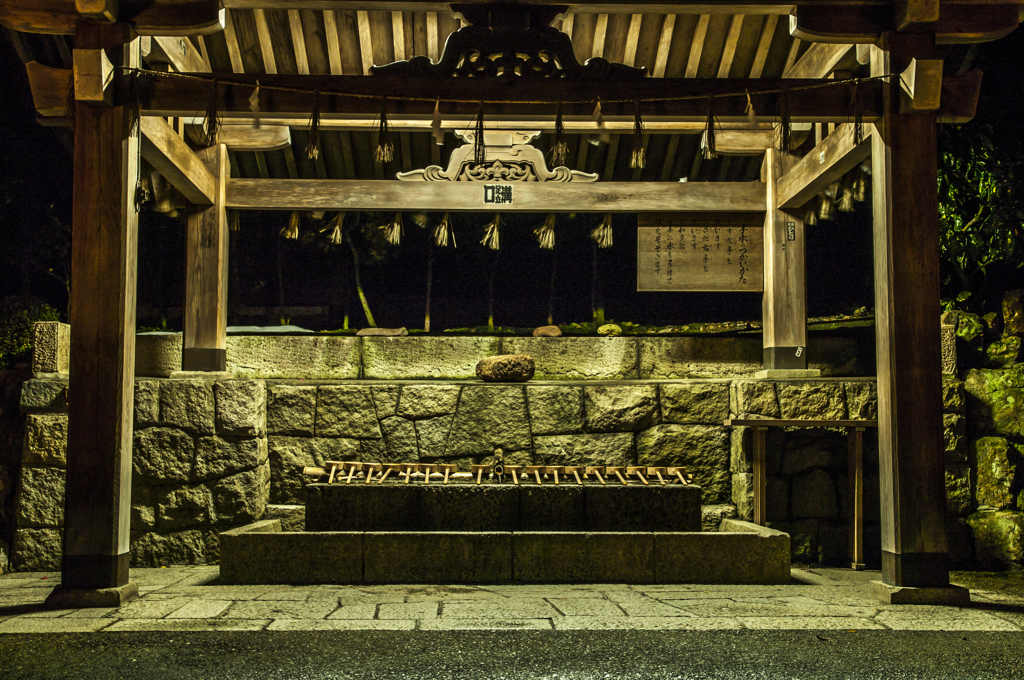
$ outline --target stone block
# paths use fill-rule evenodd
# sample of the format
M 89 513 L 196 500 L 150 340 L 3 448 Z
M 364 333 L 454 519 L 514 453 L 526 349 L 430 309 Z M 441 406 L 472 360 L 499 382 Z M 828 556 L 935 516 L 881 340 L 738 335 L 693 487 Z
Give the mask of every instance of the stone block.
M 221 583 L 236 585 L 287 584 L 336 584 L 361 583 L 363 579 L 363 535 L 359 533 L 310 533 L 250 531 L 251 525 L 220 534 L 221 547 L 220 578 Z
M 724 519 L 737 519 L 737 510 L 736 506 L 728 504 L 717 504 L 715 505 L 703 505 L 701 509 L 701 532 L 718 532 L 721 524 Z
M 376 384 L 371 387 L 371 393 L 375 407 L 378 419 L 382 420 L 397 414 L 398 403 L 401 391 L 401 386 L 397 385 L 380 385 Z
M 67 374 L 69 370 L 70 340 L 70 325 L 54 321 L 43 321 L 33 324 L 33 339 L 32 372 L 38 374 Z
M 780 522 L 771 522 L 770 527 L 775 530 L 783 532 L 789 536 L 790 542 L 790 552 L 791 560 L 803 564 L 812 564 L 820 562 L 819 545 L 819 520 L 815 519 Z
M 328 336 L 299 336 L 267 335 L 263 336 L 228 336 L 226 346 L 228 371 L 238 378 L 327 380 L 355 379 L 359 377 L 359 347 L 360 339 L 352 337 Z
M 509 485 L 457 485 L 445 486 L 433 484 L 420 486 L 420 521 L 417 528 L 423 531 L 476 531 L 505 532 L 519 530 L 519 488 Z
M 589 386 L 584 388 L 585 422 L 588 430 L 594 432 L 621 432 L 642 430 L 657 424 L 660 420 L 658 398 L 656 385 L 644 384 L 631 384 L 627 385 L 611 385 Z
M 498 354 L 498 337 L 368 337 L 362 338 L 364 376 L 369 379 L 397 380 L 402 379 L 476 379 L 475 366 L 482 358 Z
M 965 395 L 964 382 L 946 377 L 943 379 L 942 388 L 942 401 L 944 413 L 963 413 L 965 409 L 965 403 L 966 399 Z
M 1020 361 L 1021 357 L 1021 348 L 1022 342 L 1020 337 L 1007 335 L 997 340 L 988 346 L 985 350 L 986 359 L 985 366 L 992 368 L 1000 368 L 1007 367 Z
M 513 535 L 515 580 L 522 583 L 653 583 L 655 579 L 655 539 L 652 533 L 521 532 Z
M 57 468 L 44 468 L 22 467 L 20 489 L 17 504 L 16 515 L 17 527 L 22 528 L 57 527 L 63 526 L 65 491 L 65 470 Z
M 586 520 L 585 488 L 574 484 L 570 486 L 564 482 L 560 486 L 548 485 L 540 486 L 524 484 L 517 489 L 519 518 L 518 530 L 537 532 L 562 531 L 584 531 L 587 525 Z
M 190 380 L 168 380 L 161 385 L 160 395 L 161 405 L 161 424 L 167 427 L 176 427 L 200 435 L 212 435 L 215 431 L 215 405 L 212 380 Z
M 196 447 L 195 463 L 191 478 L 194 482 L 224 477 L 253 469 L 264 464 L 268 458 L 268 447 L 266 438 L 251 439 L 213 437 L 200 437 Z
M 849 381 L 844 383 L 847 411 L 847 418 L 857 420 L 877 420 L 878 415 L 877 404 L 877 387 L 875 381 Z
M 140 597 L 138 583 L 130 582 L 123 585 L 116 587 L 97 589 L 71 589 L 58 585 L 47 597 L 44 604 L 45 608 L 58 610 L 67 609 L 103 609 L 118 608 Z
M 62 545 L 62 530 L 54 528 L 20 528 L 15 531 L 11 562 L 14 571 L 59 571 L 61 567 Z
M 10 555 L 10 547 L 6 540 L 0 540 L 0 575 L 7 573 L 11 570 Z
M 966 418 L 958 414 L 945 413 L 943 417 L 943 437 L 945 458 L 947 462 L 966 462 Z
M 214 386 L 214 391 L 216 406 L 216 425 L 218 433 L 224 436 L 251 437 L 263 437 L 266 432 L 267 400 L 267 391 L 265 382 L 261 380 L 230 380 L 217 382 Z
M 667 423 L 696 423 L 721 425 L 722 421 L 730 417 L 730 383 L 723 381 L 700 381 L 702 382 L 666 383 L 660 385 L 661 409 L 663 421 Z
M 477 365 L 475 371 L 478 378 L 485 382 L 509 383 L 526 382 L 533 378 L 535 371 L 535 365 L 533 360 L 530 356 L 523 354 L 504 354 L 499 356 L 486 357 L 480 360 Z
M 753 381 L 741 380 L 734 383 L 735 404 L 732 409 L 733 413 L 737 414 L 742 418 L 756 417 L 773 418 L 782 417 L 776 393 L 776 386 L 774 382 L 766 381 Z
M 751 375 L 762 368 L 762 348 L 760 339 L 751 337 L 674 337 L 670 338 L 641 338 L 639 347 L 640 357 L 639 378 L 646 379 L 720 378 Z
M 150 486 L 139 484 L 133 484 L 131 492 L 131 502 L 130 527 L 131 531 L 136 532 L 152 531 L 156 529 L 156 495 Z
M 259 467 L 224 478 L 211 485 L 213 499 L 217 522 L 235 524 L 252 522 L 263 517 L 269 498 L 270 476 L 269 462 L 264 462 Z
M 349 385 L 321 385 L 318 389 L 318 395 L 316 419 L 316 433 L 318 437 L 381 438 L 381 433 L 369 387 Z
M 972 512 L 974 503 L 971 494 L 971 471 L 969 466 L 955 464 L 945 466 L 946 511 L 948 515 L 959 517 L 966 516 Z
M 531 385 L 526 387 L 526 397 L 528 405 L 530 425 L 533 435 L 573 434 L 582 432 L 584 423 L 583 388 L 563 385 L 551 386 L 537 386 Z
M 328 461 L 351 461 L 379 462 L 387 460 L 387 451 L 383 439 L 326 438 L 309 439 L 315 450 L 314 457 L 319 460 Z
M 684 466 L 693 477 L 693 482 L 703 490 L 704 500 L 708 504 L 729 502 L 731 495 L 729 434 L 726 428 L 706 425 L 660 425 L 641 432 L 637 438 L 637 464 L 645 466 Z
M 64 380 L 28 380 L 22 384 L 20 399 L 20 409 L 23 414 L 40 413 L 67 413 L 67 388 L 68 382 Z
M 954 325 L 944 323 L 940 325 L 940 342 L 941 364 L 941 371 L 943 375 L 955 376 L 958 372 L 958 360 L 956 342 L 956 329 Z
M 203 532 L 197 529 L 167 533 L 146 532 L 142 533 L 133 533 L 130 546 L 130 566 L 134 568 L 149 568 L 175 565 L 198 564 L 206 563 L 206 544 Z
M 446 457 L 490 456 L 496 447 L 507 453 L 532 449 L 532 442 L 523 386 L 485 385 L 463 387 L 444 453 Z
M 181 430 L 169 428 L 150 428 L 134 433 L 132 460 L 134 476 L 141 482 L 153 485 L 181 483 L 190 481 L 195 459 L 195 445 L 192 437 Z
M 68 416 L 61 414 L 31 414 L 26 417 L 26 426 L 22 464 L 29 466 L 44 466 L 65 467 L 67 451 L 67 432 Z
M 782 419 L 846 419 L 846 410 L 844 390 L 842 382 L 828 382 L 801 381 L 797 382 L 780 382 L 775 385 Z
M 134 387 L 134 421 L 136 430 L 159 425 L 160 421 L 160 382 L 150 380 L 135 380 Z
M 1024 337 L 1024 289 L 1005 291 L 1002 303 L 1003 325 L 1004 334 Z
M 386 462 L 415 462 L 419 460 L 419 454 L 417 442 L 417 431 L 413 421 L 397 416 L 393 416 L 379 422 L 383 434 L 387 453 Z
M 508 354 L 525 354 L 533 358 L 535 365 L 535 378 L 540 379 L 579 380 L 598 379 L 637 379 L 637 339 L 620 337 L 515 337 L 504 339 L 503 351 Z
M 964 383 L 964 387 L 969 397 L 969 419 L 973 426 L 982 434 L 1018 437 L 1024 436 L 1024 363 L 1005 369 L 976 369 L 969 372 Z
M 136 334 L 135 365 L 135 377 L 156 377 L 169 378 L 172 374 L 181 370 L 181 361 L 183 341 L 181 333 L 154 332 Z
M 977 559 L 986 567 L 1003 569 L 1024 567 L 1024 512 L 1000 512 L 982 511 L 969 516 L 968 521 L 974 532 Z
M 157 520 L 159 530 L 163 532 L 212 524 L 217 520 L 211 490 L 202 484 L 194 486 L 165 487 L 157 491 Z
M 677 533 L 655 534 L 655 583 L 733 584 L 790 584 L 790 554 L 789 537 L 781 532 L 732 519 L 722 521 L 722 530 L 718 533 L 683 534 Z
M 420 419 L 452 414 L 455 413 L 461 388 L 459 385 L 431 384 L 406 385 L 401 388 L 400 400 L 397 405 L 397 415 L 412 419 Z
M 587 532 L 597 532 L 699 531 L 701 519 L 701 489 L 694 485 L 653 485 L 645 487 L 632 485 L 627 486 L 615 485 L 584 485 Z
M 730 469 L 735 473 L 752 472 L 753 462 L 753 430 L 745 426 L 735 426 L 730 429 Z
M 269 458 L 271 470 L 271 479 L 270 502 L 277 504 L 288 504 L 301 503 L 305 501 L 303 489 L 308 480 L 303 474 L 303 467 L 323 466 L 324 461 L 316 440 L 303 437 L 281 437 L 273 436 L 268 439 Z
M 754 485 L 752 473 L 734 473 L 732 476 L 731 491 L 731 500 L 736 509 L 738 518 L 745 520 L 752 521 L 754 516 Z
M 971 606 L 971 599 L 969 589 L 953 585 L 938 587 L 911 587 L 890 585 L 878 580 L 872 580 L 870 584 L 871 595 L 885 604 L 896 605 L 925 605 L 955 607 L 963 608 Z
M 792 492 L 790 516 L 796 519 L 812 518 L 821 519 L 831 519 L 837 517 L 838 507 L 835 487 L 831 477 L 825 470 L 815 469 L 809 472 L 795 476 L 792 482 Z
M 366 533 L 363 540 L 364 583 L 499 583 L 512 581 L 512 533 L 480 532 L 396 533 Z
M 444 456 L 454 416 L 440 416 L 435 418 L 414 421 L 414 427 L 419 458 L 432 459 Z
M 264 516 L 264 520 L 279 520 L 281 531 L 294 532 L 305 531 L 305 521 L 306 509 L 304 505 L 274 505 L 268 504 Z
M 533 440 L 537 464 L 550 465 L 613 465 L 620 466 L 631 465 L 635 459 L 634 446 L 634 434 L 627 432 L 622 433 L 580 434 L 549 436 L 535 436 Z
M 312 484 L 307 488 L 306 513 L 306 531 L 407 531 L 420 529 L 423 522 L 421 497 L 424 486 L 417 484 L 353 484 L 342 485 Z
M 1000 437 L 985 437 L 975 441 L 972 446 L 977 470 L 977 499 L 979 506 L 987 506 L 994 509 L 1010 508 L 1014 503 L 1013 482 L 1022 453 L 1018 446 Z
M 314 431 L 317 401 L 317 387 L 313 385 L 304 386 L 277 384 L 270 384 L 267 389 L 267 430 L 269 434 L 299 436 L 313 436 Z

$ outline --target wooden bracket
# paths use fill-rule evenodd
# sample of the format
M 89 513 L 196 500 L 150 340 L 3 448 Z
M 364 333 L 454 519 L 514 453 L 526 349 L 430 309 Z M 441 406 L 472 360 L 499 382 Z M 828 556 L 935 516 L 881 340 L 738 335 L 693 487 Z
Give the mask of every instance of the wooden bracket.
M 118 13 L 118 0 L 75 0 L 75 9 L 84 19 L 95 22 L 100 22 L 113 23 L 117 21 Z
M 113 81 L 114 67 L 103 49 L 75 49 L 73 53 L 73 72 L 75 99 L 79 101 L 102 102 L 106 101 L 109 93 L 108 88 Z
M 915 58 L 911 60 L 910 65 L 900 75 L 900 85 L 903 92 L 900 103 L 900 113 L 910 113 L 932 111 L 938 111 L 941 102 L 943 60 L 919 60 Z
M 940 12 L 940 0 L 896 0 L 894 4 L 894 20 L 895 28 L 900 32 L 918 29 L 939 20 Z

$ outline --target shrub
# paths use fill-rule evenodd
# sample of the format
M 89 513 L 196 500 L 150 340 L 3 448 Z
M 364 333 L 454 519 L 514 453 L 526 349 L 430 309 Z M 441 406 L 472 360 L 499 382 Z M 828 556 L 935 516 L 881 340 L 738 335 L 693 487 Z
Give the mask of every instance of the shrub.
M 59 314 L 57 310 L 36 298 L 29 296 L 11 296 L 0 302 L 0 369 L 9 369 L 19 362 L 28 360 L 32 349 L 32 330 L 34 322 L 43 321 L 59 321 Z

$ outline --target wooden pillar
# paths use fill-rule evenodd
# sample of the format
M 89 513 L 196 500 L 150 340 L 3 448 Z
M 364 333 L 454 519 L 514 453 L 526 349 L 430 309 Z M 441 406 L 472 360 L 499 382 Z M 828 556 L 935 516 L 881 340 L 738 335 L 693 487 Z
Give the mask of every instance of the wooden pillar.
M 763 349 L 763 368 L 768 369 L 807 369 L 806 336 L 806 295 L 804 228 L 803 220 L 778 208 L 777 183 L 783 172 L 781 154 L 777 149 L 771 148 L 766 151 L 762 173 L 767 193 L 767 206 L 764 233 Z
M 66 494 L 61 587 L 66 590 L 95 590 L 124 586 L 128 579 L 134 372 L 135 357 L 137 218 L 135 195 L 138 177 L 138 128 L 127 107 L 127 83 L 116 74 L 112 105 L 78 102 L 75 109 L 71 311 L 71 336 Z M 139 47 L 128 24 L 93 24 L 80 22 L 76 38 L 76 49 L 105 49 L 113 65 L 138 65 Z
M 948 586 L 941 403 L 939 304 L 939 232 L 936 171 L 936 113 L 899 114 L 901 91 L 897 77 L 886 88 L 883 116 L 872 134 L 874 264 L 883 582 L 894 586 Z M 872 48 L 871 75 L 902 72 L 913 58 L 928 59 L 934 47 L 933 36 L 887 33 L 880 48 Z
M 229 164 L 226 145 L 220 144 L 198 152 L 199 157 L 204 161 L 216 180 L 213 206 L 204 208 L 193 207 L 188 219 L 186 246 L 186 284 L 183 323 L 183 342 L 182 369 L 186 371 L 226 371 L 226 345 L 229 237 L 225 205 L 226 180 L 229 174 Z

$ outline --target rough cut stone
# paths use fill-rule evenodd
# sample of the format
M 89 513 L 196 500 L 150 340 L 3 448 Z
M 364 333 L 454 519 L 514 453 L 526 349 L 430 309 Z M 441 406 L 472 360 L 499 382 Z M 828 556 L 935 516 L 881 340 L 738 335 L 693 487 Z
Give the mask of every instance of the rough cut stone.
M 61 567 L 62 543 L 62 530 L 46 528 L 47 529 L 19 528 L 15 533 L 12 558 L 11 562 L 15 571 L 58 571 Z
M 268 458 L 267 440 L 265 438 L 251 439 L 224 438 L 216 437 L 201 437 L 197 443 L 194 469 L 192 480 L 199 481 L 224 477 L 255 468 L 264 464 Z
M 1024 436 L 1024 364 L 1019 364 L 1009 368 L 1000 370 L 990 369 L 976 369 L 969 372 L 964 384 L 966 392 L 974 398 L 970 402 L 970 418 L 973 427 L 982 433 L 1019 437 Z
M 380 420 L 396 415 L 401 388 L 396 385 L 373 385 L 371 389 L 372 398 L 375 406 L 377 417 Z
M 476 376 L 486 382 L 526 382 L 534 376 L 535 366 L 532 358 L 523 354 L 511 354 L 484 358 L 479 361 L 476 367 Z
M 319 452 L 313 439 L 302 437 L 270 437 L 268 441 L 271 478 L 270 502 L 277 504 L 289 504 L 305 502 L 303 488 L 307 481 L 303 474 L 303 467 L 323 466 L 325 460 L 317 455 Z
M 157 516 L 159 530 L 165 531 L 211 524 L 216 520 L 213 503 L 213 499 L 210 489 L 203 485 L 164 488 L 158 491 Z
M 353 461 L 380 462 L 387 459 L 387 451 L 383 439 L 326 438 L 307 439 L 313 448 L 314 459 L 322 461 Z
M 445 453 L 445 457 L 487 456 L 492 454 L 495 448 L 501 448 L 504 452 L 520 451 L 532 448 L 532 444 L 523 386 L 466 386 L 462 391 L 456 413 L 448 439 Z
M 369 379 L 471 379 L 476 377 L 475 370 L 478 361 L 484 357 L 498 354 L 498 337 L 409 337 L 405 338 L 362 338 L 364 375 Z
M 26 434 L 24 442 L 23 464 L 31 466 L 48 466 L 65 467 L 67 451 L 67 427 L 68 419 L 67 415 L 51 414 L 31 414 L 26 417 Z
M 67 413 L 67 381 L 61 380 L 30 380 L 23 383 L 20 398 L 20 409 L 22 413 Z
M 427 459 L 436 458 L 444 456 L 449 434 L 454 416 L 441 416 L 434 418 L 414 421 L 418 450 L 420 458 Z
M 703 490 L 703 502 L 710 504 L 729 502 L 732 494 L 729 466 L 730 453 L 729 434 L 725 428 L 705 425 L 660 425 L 639 433 L 637 440 L 637 464 L 647 466 L 684 466 L 693 477 L 693 482 Z
M 268 505 L 263 516 L 264 520 L 279 520 L 281 523 L 281 530 L 287 532 L 297 532 L 305 530 L 305 506 L 301 505 Z
M 526 386 L 526 392 L 531 430 L 534 435 L 571 434 L 582 432 L 584 422 L 583 387 L 560 386 Z
M 181 333 L 156 332 L 152 333 L 141 333 L 136 335 L 135 366 L 135 375 L 142 377 L 156 377 L 169 378 L 173 372 L 181 371 L 182 339 Z
M 732 411 L 742 417 L 757 417 L 776 418 L 780 417 L 780 409 L 776 393 L 775 383 L 766 381 L 738 381 L 734 383 L 736 404 Z
M 780 382 L 775 386 L 782 419 L 819 419 L 840 420 L 846 418 L 845 398 L 842 383 L 836 382 Z
M 993 368 L 1000 368 L 1009 366 L 1021 360 L 1021 346 L 1022 342 L 1020 337 L 1007 335 L 989 345 L 985 350 L 986 356 L 986 366 Z
M 161 423 L 166 426 L 179 428 L 201 435 L 214 435 L 214 405 L 213 382 L 206 380 L 168 380 L 161 385 Z
M 1007 335 L 1024 336 L 1024 289 L 1019 289 L 1005 292 L 1002 302 L 1003 322 L 1003 332 Z
M 160 425 L 160 382 L 148 380 L 136 380 L 134 386 L 134 414 L 135 428 L 140 429 Z
M 966 462 L 966 418 L 956 414 L 943 414 L 943 436 L 945 447 L 945 455 L 947 462 Z
M 131 531 L 147 531 L 154 530 L 156 526 L 156 495 L 150 486 L 138 484 L 133 484 L 131 494 L 131 512 L 130 523 Z
M 988 506 L 997 510 L 1012 507 L 1014 500 L 1014 495 L 1011 489 L 1016 471 L 1016 463 L 1020 458 L 1022 452 L 1015 445 L 1000 437 L 986 437 L 975 441 L 973 446 L 977 469 L 977 498 L 979 506 Z
M 947 515 L 958 516 L 966 516 L 973 510 L 973 504 L 971 493 L 971 472 L 969 467 L 965 465 L 947 465 L 945 469 L 946 506 Z
M 701 520 L 701 531 L 708 533 L 718 532 L 724 519 L 734 519 L 738 518 L 737 509 L 734 505 L 726 504 L 717 504 L 713 505 L 703 505 L 701 508 L 702 515 Z
M 369 388 L 361 386 L 329 385 L 321 385 L 318 389 L 318 397 L 316 421 L 316 433 L 317 437 L 332 436 L 362 438 L 381 438 L 381 433 Z
M 955 376 L 958 372 L 958 361 L 956 341 L 955 326 L 944 323 L 940 325 L 940 338 L 941 370 L 944 375 Z
M 52 374 L 56 373 L 67 374 L 69 370 L 70 340 L 70 325 L 54 321 L 43 321 L 34 323 L 33 330 L 33 345 L 32 368 L 33 373 L 45 373 Z
M 395 416 L 382 420 L 380 424 L 383 432 L 387 455 L 386 462 L 416 462 L 419 458 L 417 444 L 416 429 L 413 421 Z
M 749 521 L 753 521 L 754 507 L 754 500 L 753 496 L 754 490 L 753 473 L 736 473 L 732 475 L 731 492 L 731 501 L 735 508 L 739 519 Z
M 815 468 L 827 468 L 834 456 L 833 445 L 842 445 L 845 456 L 845 440 L 840 441 L 834 436 L 819 432 L 791 433 L 785 440 L 782 467 L 782 474 L 789 475 L 800 473 Z
M 359 377 L 359 339 L 353 337 L 289 336 L 277 335 L 273 336 L 228 336 L 227 341 L 227 370 L 239 378 L 299 379 L 314 380 L 339 379 L 355 379 Z
M 825 470 L 816 469 L 794 477 L 792 483 L 792 492 L 790 516 L 796 519 L 814 518 L 823 519 L 830 519 L 837 516 L 837 499 L 834 485 L 831 477 Z
M 150 428 L 135 433 L 132 460 L 134 474 L 141 482 L 154 485 L 189 482 L 195 458 L 195 445 L 191 436 L 179 430 L 168 428 Z
M 628 431 L 642 430 L 658 423 L 659 417 L 657 385 L 634 384 L 630 385 L 588 386 L 584 388 L 585 410 L 585 420 L 588 430 L 595 432 Z
M 243 524 L 258 520 L 263 516 L 269 499 L 270 483 L 270 470 L 269 463 L 265 462 L 258 467 L 217 481 L 211 488 L 218 523 Z
M 612 465 L 619 466 L 632 465 L 635 458 L 634 451 L 634 434 L 628 433 L 582 434 L 551 436 L 534 436 L 535 459 L 538 465 Z
M 206 562 L 206 545 L 203 532 L 199 530 L 189 530 L 165 534 L 149 532 L 133 535 L 131 543 L 131 567 L 142 568 L 187 564 L 202 564 Z
M 266 383 L 261 380 L 230 380 L 216 383 L 214 389 L 216 404 L 216 423 L 218 432 L 223 436 L 262 437 L 266 431 L 267 395 Z
M 946 377 L 943 381 L 942 386 L 942 397 L 943 411 L 947 413 L 963 413 L 965 409 L 965 395 L 964 382 Z
M 407 385 L 402 387 L 397 411 L 398 415 L 406 418 L 419 419 L 451 414 L 455 412 L 461 387 L 457 385 Z
M 977 557 L 986 566 L 994 566 L 1002 569 L 1024 565 L 1024 513 L 1018 512 L 985 512 L 974 513 L 967 519 L 974 532 Z
M 844 383 L 848 418 L 856 420 L 877 420 L 878 415 L 877 406 L 877 387 L 874 381 L 852 381 Z
M 640 354 L 639 377 L 645 379 L 667 379 L 714 378 L 740 376 L 748 376 L 762 369 L 762 350 L 760 338 L 743 337 L 729 338 L 715 337 L 675 337 L 671 338 L 641 338 L 639 342 Z
M 358 330 L 359 331 L 355 334 L 360 337 L 402 337 L 410 335 L 405 327 L 395 328 L 387 328 L 371 327 Z
M 730 385 L 726 382 L 690 382 L 678 384 L 660 384 L 662 420 L 667 423 L 693 423 L 720 424 L 730 416 Z
M 531 334 L 535 337 L 558 337 L 563 334 L 558 326 L 548 325 L 550 326 L 543 326 L 535 328 Z
M 56 468 L 42 468 L 22 467 L 20 491 L 17 503 L 17 526 L 26 528 L 39 527 L 59 527 L 63 525 L 65 490 L 65 470 Z
M 267 406 L 267 430 L 268 434 L 303 436 L 313 436 L 317 399 L 317 386 L 303 386 L 274 384 L 268 387 Z
M 622 328 L 616 324 L 604 324 L 597 329 L 598 336 L 620 336 L 622 333 Z
M 633 379 L 637 377 L 637 340 L 632 338 L 614 337 L 570 337 L 548 338 L 517 337 L 504 339 L 504 351 L 510 353 L 525 354 L 532 357 L 536 366 L 536 379 L 588 380 L 593 379 Z

